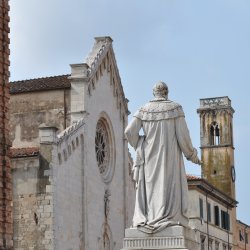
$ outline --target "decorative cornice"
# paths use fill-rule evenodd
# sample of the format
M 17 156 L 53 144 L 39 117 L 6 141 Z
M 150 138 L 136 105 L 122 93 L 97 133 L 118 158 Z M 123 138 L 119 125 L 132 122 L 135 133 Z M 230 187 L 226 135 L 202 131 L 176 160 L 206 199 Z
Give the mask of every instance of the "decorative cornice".
M 246 224 L 243 222 L 239 220 L 236 220 L 237 223 L 240 224 L 246 228 L 250 228 L 250 225 Z
M 84 126 L 85 122 L 84 124 L 84 119 L 81 119 L 75 123 L 74 124 L 70 126 L 59 134 L 57 139 L 56 144 L 60 144 L 61 143 L 65 140 L 71 136 L 75 133 L 83 126 Z
M 228 206 L 233 208 L 234 206 L 235 208 L 238 203 L 238 202 L 226 194 L 215 187 L 203 178 L 199 178 L 195 179 L 196 178 L 190 179 L 189 177 L 188 182 L 189 189 L 190 188 L 194 187 L 198 188 L 203 191 L 207 194 L 216 198 Z
M 125 96 L 121 82 L 119 72 L 116 61 L 114 52 L 112 46 L 112 42 L 113 40 L 109 37 L 96 37 L 95 40 L 96 41 L 94 45 L 92 50 L 88 56 L 86 60 L 86 64 L 90 67 L 87 70 L 86 81 L 88 81 L 88 90 L 90 94 L 91 92 L 91 85 L 94 90 L 94 85 L 93 80 L 98 72 L 99 68 L 100 68 L 102 63 L 105 61 L 107 70 L 110 71 L 111 75 L 113 75 L 117 83 L 113 87 L 118 89 L 118 91 L 114 91 L 114 93 L 118 95 L 116 97 L 120 99 L 123 103 L 124 109 L 127 115 L 129 114 L 128 107 L 127 102 L 128 104 L 128 99 L 125 98 Z M 113 83 L 113 78 L 112 76 L 111 83 L 112 85 Z M 118 102 L 118 109 L 119 107 L 119 100 Z M 107 59 L 106 61 L 106 57 L 108 57 Z
M 85 63 L 79 64 L 71 64 L 72 73 L 69 79 L 75 82 L 80 81 L 78 82 L 83 82 L 86 84 L 88 93 L 91 97 L 91 92 L 95 89 L 95 85 L 98 80 L 102 75 L 105 68 L 110 74 L 110 84 L 113 85 L 114 95 L 117 99 L 117 106 L 118 110 L 122 105 L 123 107 L 123 111 L 120 109 L 121 119 L 124 114 L 129 115 L 128 106 L 128 101 L 125 97 L 117 65 L 114 53 L 112 46 L 112 39 L 109 37 L 95 37 L 95 43 L 91 51 L 87 57 Z
M 204 115 L 208 114 L 209 115 L 215 115 L 221 113 L 227 113 L 231 115 L 234 115 L 232 114 L 236 111 L 231 107 L 219 106 L 218 107 L 214 107 L 202 108 L 197 109 L 197 114 L 198 112 L 201 116 Z
M 223 106 L 227 106 L 231 107 L 231 101 L 227 96 L 223 96 L 223 97 L 204 98 L 200 99 L 200 107 L 206 107 Z
M 86 60 L 86 62 L 89 67 L 87 71 L 87 77 L 91 78 L 96 72 L 97 71 L 100 64 L 101 64 L 102 60 L 106 55 L 112 44 L 112 39 L 109 37 L 96 37 L 95 39 L 96 41 L 92 50 Z
M 118 83 L 119 89 L 119 93 L 121 94 L 121 98 L 122 98 L 125 111 L 128 116 L 130 113 L 130 111 L 128 109 L 128 103 L 129 101 L 125 96 L 123 88 L 121 81 L 120 75 L 119 72 L 117 65 L 116 59 L 112 48 L 111 46 L 110 52 L 112 56 L 113 62 L 113 68 L 115 72 Z
M 228 147 L 226 148 L 231 147 L 233 149 L 235 149 L 232 144 L 228 143 L 224 144 L 212 145 L 204 145 L 200 146 L 200 149 L 211 148 L 211 149 L 214 148 L 223 148 Z
M 230 110 L 231 113 L 233 113 L 235 112 L 231 105 L 231 100 L 226 96 L 221 97 L 205 98 L 200 99 L 200 108 L 198 109 L 197 110 L 198 113 L 202 113 L 203 111 L 207 112 L 208 111 L 214 112 L 214 111 L 223 109 L 224 110 Z

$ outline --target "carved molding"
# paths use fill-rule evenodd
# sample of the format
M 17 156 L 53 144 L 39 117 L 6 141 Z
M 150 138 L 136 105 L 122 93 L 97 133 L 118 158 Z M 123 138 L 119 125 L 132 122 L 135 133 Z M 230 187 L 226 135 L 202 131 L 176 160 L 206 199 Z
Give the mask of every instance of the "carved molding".
M 84 124 L 84 119 L 80 119 L 80 120 L 76 122 L 72 125 L 67 128 L 59 134 L 57 139 L 56 144 L 62 143 L 64 141 L 79 130 L 82 126 L 84 126 L 85 122 Z
M 120 111 L 120 119 L 124 116 L 129 114 L 127 102 L 129 101 L 125 97 L 115 58 L 112 46 L 112 39 L 109 37 L 103 37 L 99 38 L 95 38 L 96 42 L 92 50 L 86 60 L 86 62 L 89 66 L 87 71 L 88 85 L 87 89 L 90 96 L 91 96 L 91 93 L 95 88 L 96 83 L 103 74 L 103 69 L 107 69 L 108 72 L 110 72 L 110 83 L 113 88 L 113 93 L 116 100 L 117 109 L 121 110 Z
M 77 122 L 63 131 L 59 134 L 57 139 L 55 143 L 56 144 L 58 148 L 58 149 L 61 148 L 57 155 L 59 164 L 62 164 L 63 161 L 66 162 L 70 156 L 74 153 L 75 149 L 79 147 L 80 143 L 80 140 L 82 140 L 83 134 L 75 135 L 84 124 L 84 119 L 82 119 Z M 59 145 L 61 146 L 59 147 L 58 147 Z M 62 146 L 63 144 L 63 147 L 60 147 Z
M 102 236 L 98 238 L 99 240 L 99 250 L 113 250 L 113 245 L 114 245 L 112 236 L 112 232 L 110 227 L 108 223 L 108 218 L 110 210 L 109 204 L 110 202 L 110 198 L 111 194 L 109 189 L 106 189 L 104 195 L 104 222 L 102 226 L 101 235 Z
M 96 37 L 96 42 L 91 52 L 86 61 L 89 66 L 88 72 L 87 75 L 89 77 L 93 76 L 93 74 L 95 74 L 98 69 L 98 68 L 101 63 L 103 58 L 104 58 L 112 44 L 112 39 L 108 37 L 104 37 L 102 40 L 97 38 Z M 98 48 L 98 44 L 100 46 L 99 51 L 95 52 Z M 94 54 L 94 57 L 91 57 L 91 54 Z M 101 41 L 102 42 L 101 47 L 100 45 Z
M 231 107 L 231 100 L 227 97 L 216 97 L 212 98 L 200 99 L 200 107 L 207 107 L 224 106 Z
M 135 238 L 137 239 L 131 238 L 132 239 L 126 238 L 124 239 L 123 244 L 124 249 L 157 249 L 174 249 L 185 248 L 185 242 L 184 237 L 180 236 L 181 237 L 155 237 Z
M 110 210 L 109 204 L 110 202 L 110 198 L 111 194 L 109 189 L 107 189 L 105 190 L 104 199 L 104 208 L 105 222 L 108 223 L 108 218 Z

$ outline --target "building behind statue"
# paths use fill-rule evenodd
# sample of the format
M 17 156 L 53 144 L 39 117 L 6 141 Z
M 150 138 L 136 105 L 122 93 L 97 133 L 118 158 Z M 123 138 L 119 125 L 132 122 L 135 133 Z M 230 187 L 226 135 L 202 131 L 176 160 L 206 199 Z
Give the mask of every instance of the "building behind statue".
M 11 125 L 13 182 L 14 228 L 14 249 L 120 249 L 125 227 L 128 227 L 132 216 L 134 186 L 130 176 L 131 161 L 126 141 L 123 134 L 127 122 L 128 112 L 127 101 L 124 94 L 112 46 L 112 40 L 108 37 L 100 37 L 95 39 L 95 43 L 85 63 L 71 65 L 71 74 L 67 75 L 14 82 L 11 86 Z
M 126 126 L 129 112 L 113 50 L 111 37 L 100 37 L 95 39 L 95 43 L 85 63 L 71 64 L 71 74 L 20 81 L 11 83 L 10 116 L 10 125 L 12 145 L 11 159 L 13 179 L 14 249 L 56 249 L 121 250 L 125 227 L 130 227 L 133 212 L 135 191 L 131 175 L 132 162 L 123 132 Z M 235 175 L 233 153 L 233 111 L 229 97 L 201 99 L 199 110 L 201 125 L 201 147 L 203 164 L 202 177 L 188 176 L 190 206 L 189 210 L 190 226 L 195 229 L 197 238 L 200 244 L 200 249 L 250 249 L 248 241 L 249 227 L 236 219 Z

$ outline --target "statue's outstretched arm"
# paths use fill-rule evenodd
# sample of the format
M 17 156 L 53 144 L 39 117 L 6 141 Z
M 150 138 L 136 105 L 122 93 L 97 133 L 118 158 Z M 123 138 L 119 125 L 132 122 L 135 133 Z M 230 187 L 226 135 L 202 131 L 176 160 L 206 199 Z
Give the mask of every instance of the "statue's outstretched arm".
M 139 132 L 142 126 L 142 121 L 139 119 L 135 117 L 134 117 L 132 121 L 130 123 L 125 130 L 125 135 L 130 145 L 135 149 L 136 149 L 139 138 Z
M 187 125 L 184 117 L 177 117 L 179 118 L 175 118 L 175 126 L 178 143 L 182 151 L 186 158 L 196 164 L 201 164 L 199 157 L 198 159 L 197 150 L 193 147 L 192 143 Z

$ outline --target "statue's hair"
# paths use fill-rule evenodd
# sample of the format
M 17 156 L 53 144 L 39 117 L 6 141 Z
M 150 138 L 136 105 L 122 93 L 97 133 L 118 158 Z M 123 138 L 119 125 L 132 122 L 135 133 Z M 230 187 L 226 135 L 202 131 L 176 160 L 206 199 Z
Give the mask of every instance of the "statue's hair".
M 156 83 L 153 88 L 153 92 L 154 96 L 159 96 L 166 97 L 168 94 L 169 93 L 167 84 L 162 81 L 160 81 Z

